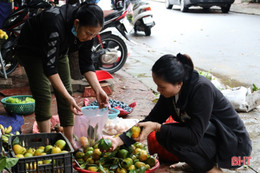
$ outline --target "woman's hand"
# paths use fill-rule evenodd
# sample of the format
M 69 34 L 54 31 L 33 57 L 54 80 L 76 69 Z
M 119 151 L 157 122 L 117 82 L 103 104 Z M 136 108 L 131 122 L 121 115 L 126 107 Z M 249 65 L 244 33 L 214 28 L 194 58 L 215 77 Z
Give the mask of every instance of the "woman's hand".
M 96 94 L 96 98 L 99 106 L 99 108 L 104 108 L 108 106 L 109 106 L 109 102 L 108 104 L 109 99 L 107 95 L 100 85 L 95 72 L 91 71 L 84 73 L 85 78 L 86 78 L 94 90 Z
M 110 107 L 109 103 L 109 99 L 107 95 L 103 89 L 101 89 L 97 92 L 96 93 L 96 97 L 99 107 L 99 108 L 103 108 Z
M 113 151 L 114 150 L 118 147 L 124 144 L 120 137 L 107 137 L 108 140 L 109 138 L 112 142 L 112 146 L 111 150 Z
M 79 110 L 80 111 L 81 111 L 80 107 L 77 104 L 73 97 L 69 94 L 60 78 L 59 74 L 55 74 L 50 76 L 49 75 L 49 79 L 52 85 L 63 97 L 67 102 L 69 107 L 71 111 L 72 112 L 77 115 Z
M 147 122 L 143 122 L 136 124 L 136 126 L 143 127 L 140 135 L 139 136 L 139 137 L 133 139 L 139 142 L 141 142 L 147 139 L 148 136 L 151 132 L 156 131 L 160 131 L 161 126 L 162 125 L 156 122 L 153 122 L 149 121 Z
M 81 109 L 77 104 L 75 100 L 71 95 L 68 99 L 67 97 L 67 101 L 69 105 L 69 107 L 71 111 L 72 112 L 76 115 L 80 114 L 77 112 L 81 112 Z

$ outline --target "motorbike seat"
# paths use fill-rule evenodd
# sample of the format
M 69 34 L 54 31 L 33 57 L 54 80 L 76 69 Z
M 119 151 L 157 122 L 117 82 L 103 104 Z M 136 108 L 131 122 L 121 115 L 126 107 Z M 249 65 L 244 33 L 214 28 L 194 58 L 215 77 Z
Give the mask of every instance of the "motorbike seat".
M 105 17 L 105 21 L 111 20 L 111 19 L 119 17 L 121 14 L 122 16 L 122 11 L 114 11 L 113 13 L 109 14 L 106 16 Z
M 114 13 L 114 10 L 103 10 L 104 16 L 105 17 L 106 17 L 111 14 Z

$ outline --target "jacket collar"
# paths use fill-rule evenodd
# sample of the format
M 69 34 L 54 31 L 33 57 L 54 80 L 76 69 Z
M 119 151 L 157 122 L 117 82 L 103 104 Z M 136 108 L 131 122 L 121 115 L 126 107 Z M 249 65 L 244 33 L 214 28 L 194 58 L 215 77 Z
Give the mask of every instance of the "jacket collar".
M 179 107 L 181 112 L 182 112 L 186 109 L 189 99 L 190 94 L 195 84 L 199 79 L 199 73 L 195 70 L 193 70 L 192 74 L 190 79 L 186 81 L 184 81 L 182 88 L 180 92 L 179 98 L 177 103 L 177 107 Z

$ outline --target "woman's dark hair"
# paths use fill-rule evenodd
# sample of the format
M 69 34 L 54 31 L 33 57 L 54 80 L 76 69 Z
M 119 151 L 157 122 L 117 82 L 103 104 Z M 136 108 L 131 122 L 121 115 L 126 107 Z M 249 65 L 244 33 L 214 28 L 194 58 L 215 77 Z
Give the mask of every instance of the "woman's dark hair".
M 79 8 L 76 13 L 75 18 L 75 19 L 79 19 L 79 25 L 82 26 L 90 26 L 95 27 L 99 26 L 103 27 L 104 21 L 104 16 L 103 11 L 98 5 L 92 4 L 83 3 Z
M 155 62 L 155 63 L 152 68 L 152 71 L 155 75 L 163 80 L 172 84 L 175 84 L 189 80 L 191 75 L 194 68 L 193 63 L 191 59 L 188 55 L 183 55 L 179 53 L 177 56 L 175 56 L 168 54 L 163 56 Z

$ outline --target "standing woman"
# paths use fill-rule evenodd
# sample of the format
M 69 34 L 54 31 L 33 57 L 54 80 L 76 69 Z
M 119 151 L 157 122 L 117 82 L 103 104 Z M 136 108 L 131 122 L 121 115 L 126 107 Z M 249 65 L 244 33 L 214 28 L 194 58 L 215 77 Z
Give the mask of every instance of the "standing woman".
M 50 132 L 51 105 L 52 97 L 50 87 L 50 82 L 54 89 L 54 93 L 56 97 L 58 112 L 60 123 L 64 128 L 64 134 L 73 145 L 73 136 L 74 114 L 81 110 L 72 96 L 72 90 L 68 58 L 66 54 L 69 50 L 72 51 L 79 50 L 79 67 L 82 74 L 88 81 L 94 90 L 100 107 L 104 107 L 108 102 L 108 97 L 101 87 L 97 79 L 91 56 L 91 50 L 93 43 L 93 38 L 99 33 L 103 26 L 104 20 L 102 9 L 96 5 L 83 4 L 79 7 L 74 7 L 70 5 L 66 5 L 59 7 L 53 7 L 30 19 L 24 26 L 21 32 L 16 54 L 19 58 L 26 71 L 29 81 L 30 88 L 36 104 L 35 113 L 36 119 L 40 132 Z
M 172 55 L 165 55 L 155 62 L 152 68 L 152 73 L 153 79 L 157 86 L 160 97 L 157 103 L 148 116 L 141 122 L 136 125 L 143 127 L 142 131 L 139 137 L 133 140 L 127 137 L 124 133 L 118 137 L 113 139 L 113 149 L 120 145 L 124 144 L 129 145 L 136 141 L 144 141 L 152 131 L 156 131 L 156 137 L 159 143 L 170 152 L 177 156 L 181 162 L 185 162 L 196 172 L 222 172 L 220 168 L 227 168 L 229 169 L 236 168 L 232 166 L 231 159 L 234 156 L 243 158 L 243 156 L 250 156 L 252 148 L 250 139 L 243 122 L 228 100 L 223 95 L 209 80 L 202 76 L 194 69 L 192 61 L 188 55 L 178 54 L 176 57 Z M 163 124 L 171 114 L 174 120 L 179 123 Z M 172 166 L 176 168 L 177 164 Z

